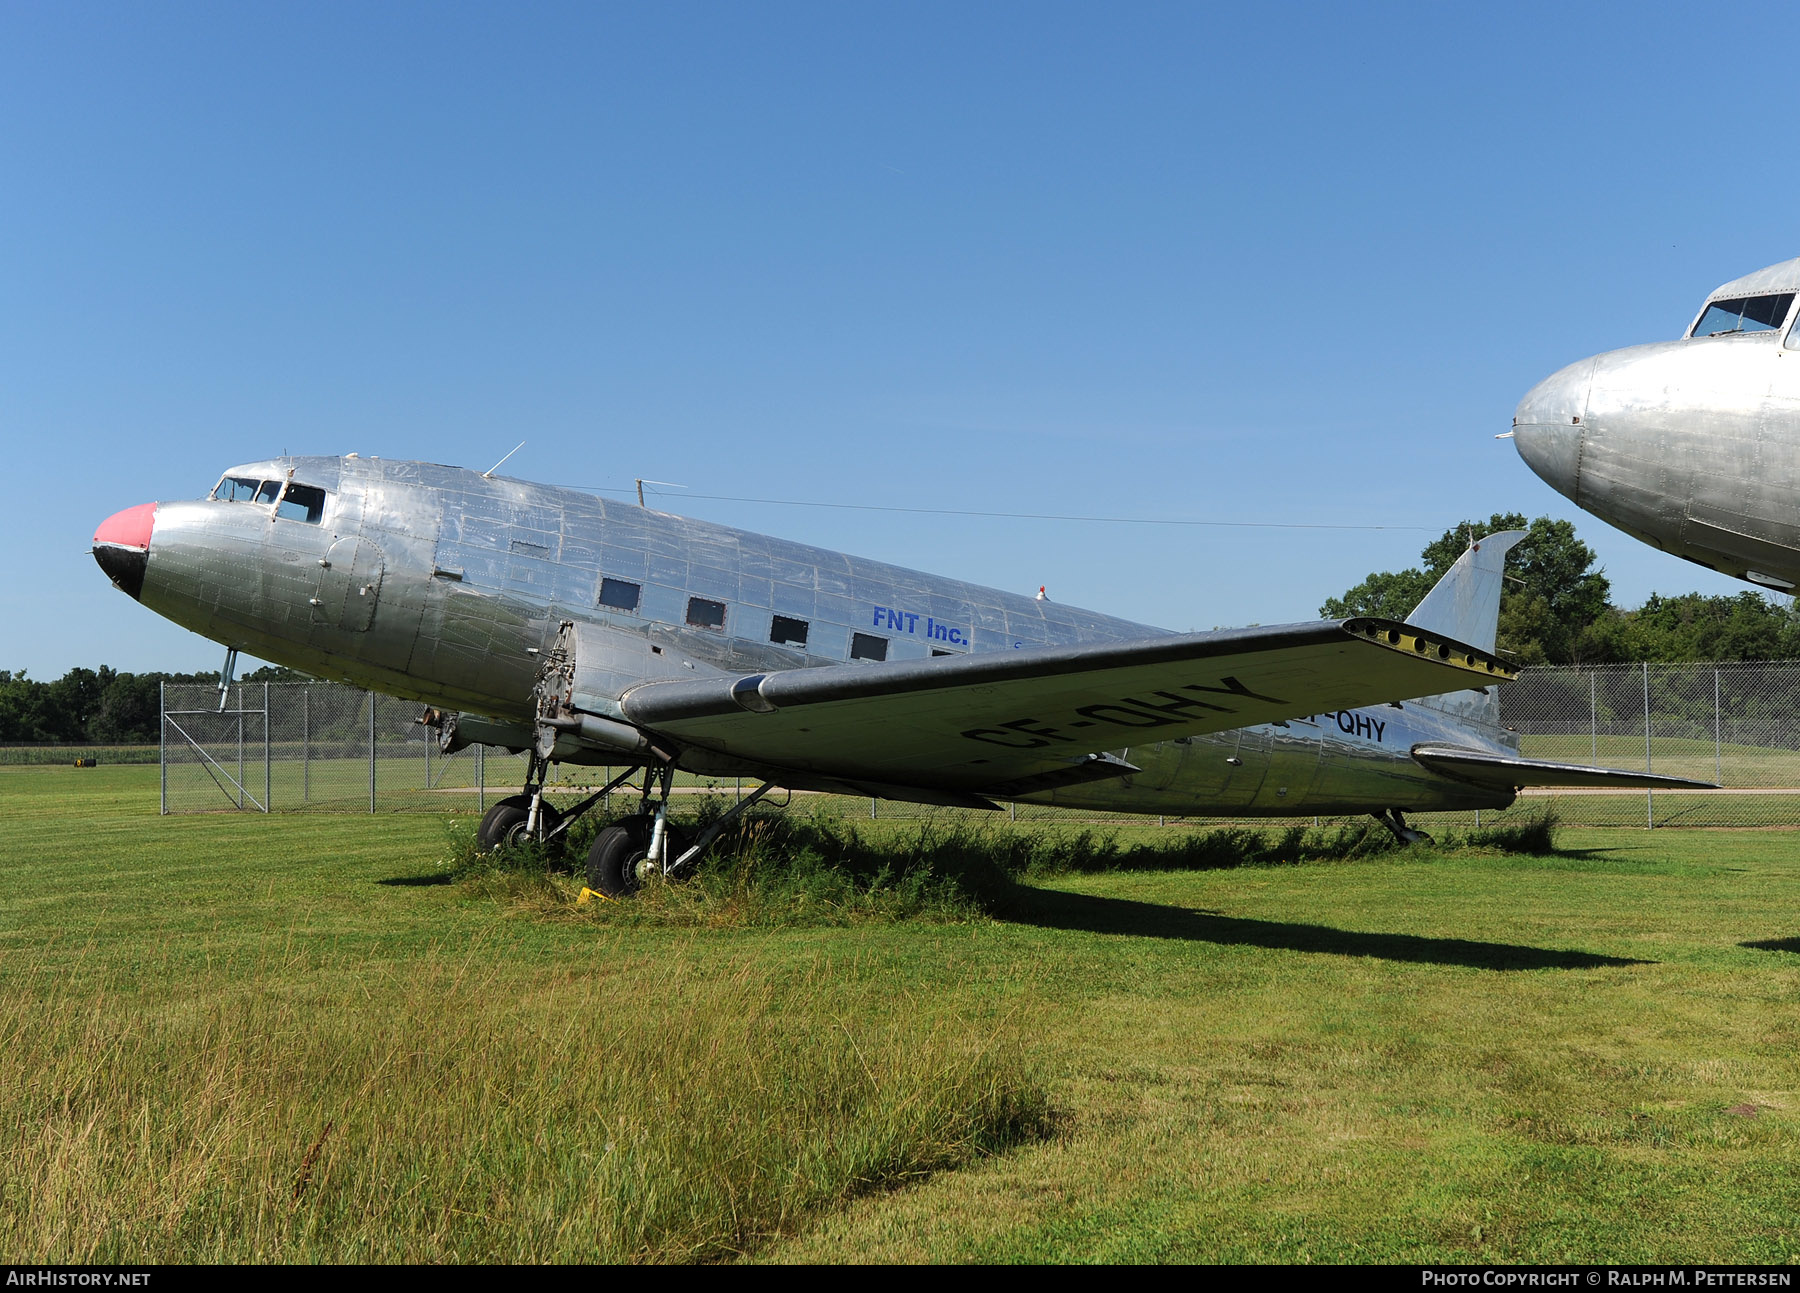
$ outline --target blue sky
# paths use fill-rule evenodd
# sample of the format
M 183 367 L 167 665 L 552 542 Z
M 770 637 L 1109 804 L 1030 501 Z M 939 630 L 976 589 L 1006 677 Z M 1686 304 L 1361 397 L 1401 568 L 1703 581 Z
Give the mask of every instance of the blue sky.
M 1534 381 L 1581 355 L 1678 334 L 1713 285 L 1796 253 L 1796 173 L 1781 130 L 1791 101 L 1748 56 L 1793 46 L 1800 20 L 1788 10 L 1642 6 L 864 4 L 260 5 L 0 3 L 0 543 L 0 668 L 215 668 L 221 652 L 112 591 L 86 551 L 97 522 L 132 503 L 203 495 L 226 465 L 285 451 L 423 458 L 485 469 L 523 439 L 509 474 L 624 492 L 638 476 L 688 485 L 658 500 L 673 510 L 1182 628 L 1300 620 L 1371 571 L 1413 565 L 1423 544 L 1459 519 L 1506 510 L 1570 517 L 1630 606 L 1649 594 L 1745 587 L 1651 551 L 1571 508 L 1495 437 Z M 1031 521 L 731 502 L 720 496 L 963 511 L 1274 523 L 1287 528 Z

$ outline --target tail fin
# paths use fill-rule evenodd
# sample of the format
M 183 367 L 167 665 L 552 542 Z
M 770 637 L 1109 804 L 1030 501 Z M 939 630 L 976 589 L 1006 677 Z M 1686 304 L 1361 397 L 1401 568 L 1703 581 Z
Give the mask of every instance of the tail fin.
M 1474 543 L 1456 561 L 1407 618 L 1407 624 L 1447 636 L 1489 652 L 1495 651 L 1505 558 L 1510 549 L 1526 537 L 1526 530 L 1496 532 Z M 1498 698 L 1491 689 L 1455 692 L 1432 699 L 1433 707 L 1467 720 L 1490 724 L 1498 722 Z
M 1493 533 L 1470 545 L 1406 619 L 1407 624 L 1445 635 L 1490 653 L 1495 650 L 1505 557 L 1510 549 L 1526 537 L 1526 531 L 1518 530 Z

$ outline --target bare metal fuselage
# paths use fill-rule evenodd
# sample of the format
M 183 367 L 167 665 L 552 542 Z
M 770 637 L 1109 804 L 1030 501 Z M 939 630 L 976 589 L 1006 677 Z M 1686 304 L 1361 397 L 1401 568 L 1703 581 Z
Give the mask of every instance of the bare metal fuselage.
M 1163 631 L 1107 616 L 557 488 L 427 464 L 369 459 L 293 458 L 234 467 L 235 476 L 309 482 L 327 493 L 319 520 L 293 519 L 262 503 L 211 500 L 158 504 L 139 595 L 145 606 L 214 640 L 299 669 L 528 730 L 534 682 L 564 620 L 594 627 L 616 692 L 647 681 L 843 663 L 878 638 L 888 660 L 1144 638 Z M 1433 773 L 1410 756 L 1414 744 L 1447 743 L 1517 753 L 1485 708 L 1465 693 L 1148 744 L 1122 724 L 1117 753 L 1141 770 L 1127 777 L 1012 796 L 1025 801 L 1143 813 L 1278 815 L 1505 806 L 1514 793 Z M 681 762 L 695 771 L 776 776 L 781 771 L 692 749 Z M 770 641 L 776 616 L 806 623 L 804 647 Z M 723 606 L 723 625 L 691 626 L 692 597 Z M 601 604 L 608 583 L 639 590 L 630 610 Z
M 1707 567 L 1785 592 L 1800 586 L 1800 342 L 1791 313 L 1772 329 L 1704 334 L 1698 320 L 1692 336 L 1600 354 L 1567 366 L 1534 387 L 1518 405 L 1513 431 L 1518 452 L 1539 476 L 1581 507 L 1647 543 Z M 1800 262 L 1788 262 L 1725 285 L 1708 300 L 1778 300 L 1800 287 Z

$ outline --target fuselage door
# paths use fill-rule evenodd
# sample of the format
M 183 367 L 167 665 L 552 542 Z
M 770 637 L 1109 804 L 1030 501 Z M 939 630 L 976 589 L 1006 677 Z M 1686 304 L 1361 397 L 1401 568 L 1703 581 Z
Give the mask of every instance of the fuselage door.
M 321 567 L 315 611 L 315 622 L 330 624 L 347 631 L 366 632 L 372 625 L 379 596 L 384 569 L 383 554 L 375 544 L 359 537 L 343 537 L 333 543 Z

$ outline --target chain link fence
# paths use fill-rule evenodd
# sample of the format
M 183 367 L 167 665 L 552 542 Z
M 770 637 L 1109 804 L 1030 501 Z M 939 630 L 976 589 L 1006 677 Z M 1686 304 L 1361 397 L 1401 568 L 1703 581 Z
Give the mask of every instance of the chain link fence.
M 1722 791 L 1617 793 L 1587 790 L 1524 793 L 1518 805 L 1525 808 L 1552 799 L 1559 817 L 1568 822 L 1602 825 L 1782 826 L 1800 824 L 1800 661 L 1533 668 L 1500 690 L 1503 723 L 1521 735 L 1521 752 L 1525 757 L 1650 771 L 1720 784 Z
M 1524 757 L 1650 771 L 1718 783 L 1726 789 L 1709 792 L 1526 791 L 1510 810 L 1417 815 L 1426 830 L 1466 829 L 1552 808 L 1567 823 L 1621 826 L 1776 826 L 1800 824 L 1800 661 L 1532 668 L 1501 690 L 1502 722 L 1519 733 Z M 222 699 L 215 686 L 167 684 L 162 692 L 161 807 L 164 814 L 206 811 L 484 811 L 495 799 L 518 791 L 526 772 L 526 758 L 477 746 L 446 756 L 436 746 L 435 733 L 417 722 L 422 706 L 335 684 L 235 684 Z M 991 814 L 882 801 L 804 795 L 818 809 L 884 820 Z M 1143 824 L 1148 820 L 1209 825 L 1229 818 L 1148 818 L 1017 805 L 1006 810 L 1012 820 Z M 570 790 L 603 785 L 617 769 L 562 767 L 554 784 Z M 682 793 L 739 793 L 736 781 L 681 776 L 675 784 Z M 1296 818 L 1281 824 L 1311 824 L 1318 819 Z
M 490 778 L 519 785 L 526 761 L 474 747 L 446 756 L 437 747 L 434 732 L 417 723 L 422 706 L 335 684 L 235 684 L 224 694 L 206 685 L 164 684 L 160 752 L 162 813 L 232 810 L 418 811 L 462 807 L 486 808 Z

